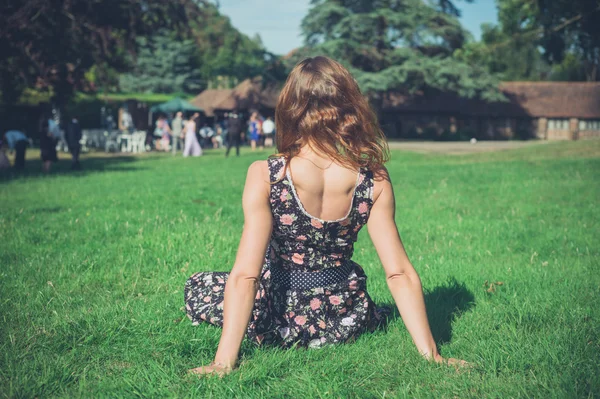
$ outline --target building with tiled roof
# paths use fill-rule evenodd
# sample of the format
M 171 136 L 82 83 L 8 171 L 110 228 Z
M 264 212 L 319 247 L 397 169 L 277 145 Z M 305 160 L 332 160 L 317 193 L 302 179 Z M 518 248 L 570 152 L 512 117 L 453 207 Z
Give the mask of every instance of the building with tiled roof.
M 407 96 L 390 93 L 385 95 L 381 115 L 381 122 L 389 137 L 434 139 L 443 135 L 450 138 L 454 135 L 469 136 L 485 139 L 535 138 L 553 140 L 564 140 L 596 137 L 600 137 L 600 82 L 503 82 L 499 87 L 508 101 L 503 102 L 489 102 L 473 99 L 460 98 L 450 93 L 440 93 L 427 95 L 419 94 Z

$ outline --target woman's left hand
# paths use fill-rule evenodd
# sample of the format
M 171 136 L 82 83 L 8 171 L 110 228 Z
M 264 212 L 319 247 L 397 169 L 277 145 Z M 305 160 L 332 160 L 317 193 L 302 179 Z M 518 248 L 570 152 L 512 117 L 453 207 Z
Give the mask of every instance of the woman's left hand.
M 209 375 L 218 375 L 220 378 L 228 374 L 232 371 L 232 367 L 224 365 L 219 363 L 212 362 L 208 365 L 188 370 L 188 374 L 194 374 L 198 376 Z

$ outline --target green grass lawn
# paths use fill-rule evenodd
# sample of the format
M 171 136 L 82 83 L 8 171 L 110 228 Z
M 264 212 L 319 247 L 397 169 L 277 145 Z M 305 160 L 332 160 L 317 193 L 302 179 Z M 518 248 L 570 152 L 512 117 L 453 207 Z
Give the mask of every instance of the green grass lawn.
M 273 398 L 508 397 L 596 397 L 600 395 L 600 278 L 599 267 L 600 209 L 600 141 L 551 143 L 512 151 L 455 156 L 393 152 L 389 168 L 397 195 L 397 221 L 408 252 L 422 278 L 431 324 L 443 355 L 465 359 L 475 366 L 463 372 L 421 360 L 400 318 L 395 318 L 385 330 L 362 336 L 355 343 L 317 350 L 283 350 L 244 343 L 241 367 L 224 379 L 187 377 L 186 370 L 212 361 L 220 331 L 209 325 L 192 326 L 183 313 L 183 285 L 188 276 L 199 270 L 230 270 L 243 224 L 240 200 L 246 169 L 252 161 L 268 156 L 266 152 L 227 159 L 218 151 L 197 159 L 165 156 L 85 158 L 83 172 L 69 173 L 67 160 L 61 161 L 51 177 L 38 174 L 39 161 L 28 161 L 28 175 L 0 179 L 0 397 L 124 397 Z M 366 268 L 370 293 L 377 302 L 391 303 L 383 272 L 366 230 L 361 233 L 353 258 Z

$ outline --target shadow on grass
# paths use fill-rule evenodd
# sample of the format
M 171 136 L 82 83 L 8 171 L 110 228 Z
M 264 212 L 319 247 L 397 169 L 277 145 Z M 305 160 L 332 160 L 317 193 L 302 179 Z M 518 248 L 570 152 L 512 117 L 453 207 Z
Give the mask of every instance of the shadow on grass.
M 452 337 L 452 323 L 463 313 L 469 310 L 475 305 L 473 293 L 467 289 L 464 283 L 460 283 L 454 278 L 450 278 L 446 284 L 439 286 L 424 294 L 426 307 L 431 330 L 437 345 L 442 345 L 451 341 Z M 377 330 L 385 329 L 389 323 L 399 318 L 400 315 L 395 304 L 391 303 L 378 303 L 378 310 L 385 316 L 377 328 Z
M 468 290 L 465 284 L 459 282 L 454 278 L 450 278 L 446 284 L 437 287 L 425 294 L 425 301 L 429 320 L 432 332 L 438 346 L 450 342 L 452 338 L 452 323 L 463 313 L 471 309 L 475 304 L 475 298 L 472 292 Z
M 62 176 L 83 177 L 96 172 L 117 171 L 125 171 L 142 170 L 139 166 L 134 167 L 131 165 L 139 159 L 133 156 L 120 155 L 116 156 L 107 156 L 100 154 L 96 156 L 92 154 L 81 159 L 82 170 L 71 170 L 71 159 L 62 158 L 52 165 L 51 172 L 47 174 L 42 171 L 42 164 L 41 160 L 27 160 L 25 164 L 25 169 L 21 171 L 16 171 L 11 169 L 0 172 L 0 184 L 23 178 L 39 178 L 55 176 Z

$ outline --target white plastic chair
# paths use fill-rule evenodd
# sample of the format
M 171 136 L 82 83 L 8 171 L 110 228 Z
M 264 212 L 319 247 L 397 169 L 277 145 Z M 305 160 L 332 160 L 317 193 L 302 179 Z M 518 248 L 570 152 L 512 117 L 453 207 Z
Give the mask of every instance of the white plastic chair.
M 132 134 L 132 136 L 130 140 L 131 148 L 131 152 L 136 153 L 140 153 L 145 152 L 145 144 L 146 132 L 142 131 L 137 131 Z

